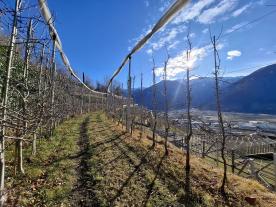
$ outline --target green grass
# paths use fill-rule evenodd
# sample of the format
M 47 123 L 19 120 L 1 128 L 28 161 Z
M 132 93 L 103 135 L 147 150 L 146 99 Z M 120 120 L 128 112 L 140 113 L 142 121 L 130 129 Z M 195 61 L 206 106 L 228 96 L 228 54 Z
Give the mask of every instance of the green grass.
M 48 139 L 39 139 L 37 145 L 37 154 L 34 156 L 31 155 L 31 147 L 29 146 L 25 147 L 24 152 L 24 162 L 25 175 L 18 175 L 14 176 L 13 170 L 13 166 L 8 165 L 7 179 L 6 186 L 8 190 L 8 205 L 25 206 L 59 206 L 63 204 L 68 207 L 71 193 L 77 178 L 76 171 L 78 160 L 77 155 L 79 150 L 77 144 L 80 134 L 80 125 L 85 117 L 78 117 L 65 122 L 58 127 L 54 132 L 54 136 Z M 12 150 L 7 152 L 7 157 L 8 163 L 12 164 Z

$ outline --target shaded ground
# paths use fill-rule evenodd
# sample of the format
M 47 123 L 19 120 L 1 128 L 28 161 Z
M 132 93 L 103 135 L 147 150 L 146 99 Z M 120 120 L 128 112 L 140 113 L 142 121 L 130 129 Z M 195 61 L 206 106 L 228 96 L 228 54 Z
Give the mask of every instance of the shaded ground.
M 72 199 L 71 200 L 72 206 L 80 206 L 84 207 L 95 206 L 99 206 L 100 204 L 98 203 L 92 188 L 95 183 L 95 181 L 91 175 L 90 173 L 91 167 L 89 161 L 92 155 L 92 151 L 90 147 L 88 134 L 87 133 L 87 126 L 89 122 L 89 117 L 86 117 L 80 126 L 80 135 L 78 144 L 80 149 L 79 156 L 80 154 L 79 160 L 80 158 L 79 164 L 76 170 L 79 173 L 77 174 L 78 178 L 76 186 L 74 187 Z

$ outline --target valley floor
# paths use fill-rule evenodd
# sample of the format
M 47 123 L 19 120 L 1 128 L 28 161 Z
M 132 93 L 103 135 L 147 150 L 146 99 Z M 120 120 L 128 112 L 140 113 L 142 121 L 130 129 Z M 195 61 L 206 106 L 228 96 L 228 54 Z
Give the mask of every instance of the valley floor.
M 25 150 L 26 162 L 26 174 L 14 177 L 9 167 L 7 186 L 8 192 L 8 206 L 183 206 L 185 194 L 183 190 L 184 172 L 184 156 L 182 151 L 170 144 L 170 155 L 165 157 L 161 138 L 154 150 L 150 147 L 152 141 L 145 135 L 137 131 L 131 136 L 123 131 L 121 127 L 107 119 L 103 113 L 98 112 L 67 120 L 57 128 L 53 137 L 49 140 L 41 139 L 38 144 L 38 151 L 36 156 L 30 156 L 30 149 Z M 257 206 L 271 207 L 276 205 L 276 194 L 271 193 L 255 181 L 233 175 L 229 175 L 227 190 L 229 197 L 226 204 L 218 192 L 222 172 L 201 159 L 192 158 L 192 175 L 191 182 L 193 195 L 188 206 L 250 206 L 245 200 L 246 196 L 257 197 Z

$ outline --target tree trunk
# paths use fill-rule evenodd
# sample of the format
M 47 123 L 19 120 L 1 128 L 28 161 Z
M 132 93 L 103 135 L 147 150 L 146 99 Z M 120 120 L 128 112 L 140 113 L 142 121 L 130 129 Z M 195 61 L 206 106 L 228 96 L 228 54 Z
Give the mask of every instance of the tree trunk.
M 152 105 L 153 111 L 152 109 L 153 113 L 153 120 L 152 137 L 153 141 L 152 146 L 152 148 L 154 148 L 156 144 L 156 133 L 155 135 L 157 122 L 156 119 L 157 119 L 156 104 L 156 87 L 155 70 L 155 63 L 154 63 L 153 72 L 153 94 Z M 154 62 L 154 59 L 153 61 Z
M 8 54 L 7 65 L 6 76 L 5 81 L 3 87 L 2 98 L 3 102 L 2 103 L 3 107 L 2 118 L 2 122 L 5 123 L 7 118 L 8 95 L 9 91 L 9 83 L 11 75 L 12 63 L 15 48 L 15 44 L 17 33 L 17 16 L 19 8 L 19 0 L 16 0 L 15 5 L 15 10 L 13 20 L 13 25 L 10 42 Z M 5 201 L 4 185 L 5 177 L 5 138 L 6 128 L 4 124 L 1 125 L 0 147 L 0 200 L 0 206 L 3 206 Z
M 215 71 L 215 84 L 216 96 L 217 114 L 220 130 L 222 137 L 221 155 L 223 162 L 224 169 L 222 183 L 220 189 L 221 192 L 224 197 L 226 196 L 225 187 L 225 186 L 227 179 L 227 164 L 224 151 L 225 151 L 225 143 L 226 137 L 225 133 L 223 117 L 222 117 L 220 100 L 219 85 L 218 75 L 219 71 L 219 65 L 217 62 L 217 55 L 218 55 L 216 47 L 216 38 L 214 35 L 213 40 L 214 53 Z
M 190 73 L 189 75 L 190 69 L 191 68 L 187 67 L 186 76 L 187 98 L 186 96 L 187 102 L 187 134 L 185 139 L 186 149 L 186 160 L 185 171 L 186 175 L 185 180 L 185 191 L 187 196 L 185 197 L 189 198 L 190 192 L 191 191 L 190 186 L 190 145 L 190 141 L 192 134 L 192 123 L 190 110 L 191 106 L 191 97 L 190 78 Z M 191 61 L 190 60 L 191 47 L 190 42 L 189 43 L 190 47 L 188 51 L 187 52 L 187 62 Z M 187 40 L 189 41 L 189 39 Z
M 168 155 L 169 154 L 168 147 L 168 137 L 169 129 L 170 125 L 169 127 L 168 111 L 168 106 L 167 89 L 167 64 L 169 60 L 169 56 L 166 62 L 165 60 L 164 71 L 164 88 L 165 104 L 165 141 L 164 145 L 165 149 L 165 155 Z

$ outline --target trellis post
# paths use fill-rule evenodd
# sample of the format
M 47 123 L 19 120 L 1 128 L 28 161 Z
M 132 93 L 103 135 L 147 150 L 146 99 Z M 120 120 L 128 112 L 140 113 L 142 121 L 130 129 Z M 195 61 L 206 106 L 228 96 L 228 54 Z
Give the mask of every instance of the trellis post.
M 111 82 L 111 88 L 110 93 L 111 91 L 111 98 L 110 96 L 111 101 L 110 99 L 111 105 L 109 108 L 108 112 L 111 111 L 112 117 L 112 121 L 113 119 L 113 104 L 114 106 L 113 99 L 113 91 L 114 93 L 113 88 L 113 82 Z
M 130 107 L 131 103 L 131 56 L 129 56 L 129 66 L 128 70 L 129 68 L 128 73 L 128 95 L 127 106 L 126 121 L 126 129 L 129 133 L 130 131 L 130 117 L 131 111 Z
M 33 134 L 32 147 L 32 155 L 35 155 L 36 153 L 36 148 L 37 134 L 35 131 Z
M 141 123 L 141 129 L 139 130 L 143 131 L 143 125 L 142 124 L 144 120 L 143 119 L 143 103 L 144 105 L 143 100 L 143 73 L 141 73 L 141 77 L 140 88 L 141 101 L 141 105 L 140 109 L 141 107 L 141 112 L 140 117 L 141 121 L 140 125 Z
M 53 39 L 53 46 L 52 50 L 51 65 L 51 127 L 50 131 L 52 137 L 53 134 L 54 126 L 55 125 L 54 110 L 55 93 L 55 79 L 56 67 L 55 60 L 56 44 L 56 38 L 54 34 Z
M 257 179 L 257 174 L 254 162 L 254 159 L 250 158 L 249 161 L 250 166 L 251 176 L 255 179 Z
M 43 61 L 45 50 L 45 44 L 43 44 L 40 57 L 39 73 L 38 89 L 38 94 L 40 99 L 41 94 L 42 82 L 42 73 L 43 65 Z
M 231 153 L 231 164 L 232 172 L 234 175 L 235 169 L 235 152 L 232 148 Z
M 83 109 L 84 101 L 83 98 L 84 100 L 83 93 L 83 86 L 81 86 L 81 114 L 83 114 Z M 83 84 L 85 81 L 85 76 L 83 71 Z
M 276 191 L 276 153 L 274 149 L 273 158 L 274 172 L 274 178 L 275 176 L 274 181 L 274 191 Z
M 205 158 L 205 153 L 206 149 L 205 151 L 206 146 L 206 142 L 204 139 L 202 142 L 202 158 Z

